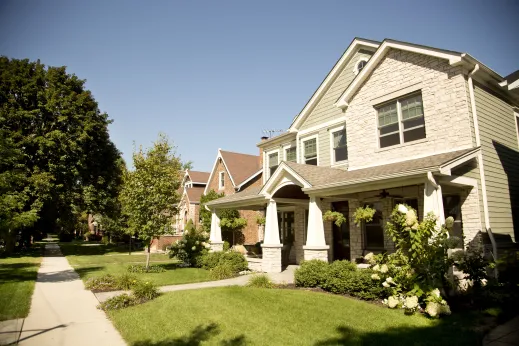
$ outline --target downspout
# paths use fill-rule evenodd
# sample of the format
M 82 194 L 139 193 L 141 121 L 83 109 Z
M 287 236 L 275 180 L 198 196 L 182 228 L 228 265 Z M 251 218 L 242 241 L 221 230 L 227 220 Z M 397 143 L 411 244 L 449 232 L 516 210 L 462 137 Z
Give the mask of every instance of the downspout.
M 489 217 L 488 203 L 483 158 L 481 148 L 478 155 L 478 163 L 481 182 L 483 204 L 485 224 L 485 227 L 492 245 L 492 254 L 495 262 L 498 258 L 497 253 L 497 245 L 491 229 Z M 476 146 L 480 147 L 481 145 L 475 99 L 474 93 L 473 80 L 472 78 L 479 69 L 479 64 L 475 64 L 474 68 L 468 75 L 468 79 L 469 91 L 473 120 L 475 135 L 476 142 Z M 495 269 L 496 278 L 497 276 L 497 269 Z

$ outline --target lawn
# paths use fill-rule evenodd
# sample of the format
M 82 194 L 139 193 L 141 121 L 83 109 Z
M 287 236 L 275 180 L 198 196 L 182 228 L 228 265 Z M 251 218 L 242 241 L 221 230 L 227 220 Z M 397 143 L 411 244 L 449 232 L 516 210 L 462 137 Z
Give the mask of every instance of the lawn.
M 145 264 L 146 256 L 143 251 L 135 252 L 129 255 L 126 248 L 117 247 L 112 245 L 93 244 L 85 243 L 60 243 L 60 247 L 62 252 L 66 257 L 70 264 L 84 281 L 92 277 L 108 274 L 119 275 L 127 272 L 127 267 L 131 264 Z M 171 259 L 165 254 L 151 254 L 150 265 L 163 265 L 167 270 L 161 273 L 152 273 L 134 274 L 144 281 L 149 281 L 154 283 L 159 286 L 198 282 L 209 281 L 209 271 L 196 268 L 177 268 L 177 262 Z
M 453 316 L 440 320 L 432 320 L 418 315 L 407 316 L 400 310 L 391 310 L 385 307 L 336 295 L 300 290 L 278 289 L 262 289 L 242 287 L 224 287 L 166 293 L 155 300 L 141 305 L 109 312 L 109 316 L 128 344 L 135 346 L 196 345 L 408 345 L 478 345 L 481 335 L 469 328 L 473 321 L 467 316 Z
M 0 321 L 24 317 L 28 315 L 30 307 L 32 294 L 34 290 L 35 282 L 41 259 L 41 250 L 39 246 L 33 249 L 28 253 L 22 256 L 16 256 L 4 258 L 0 258 Z

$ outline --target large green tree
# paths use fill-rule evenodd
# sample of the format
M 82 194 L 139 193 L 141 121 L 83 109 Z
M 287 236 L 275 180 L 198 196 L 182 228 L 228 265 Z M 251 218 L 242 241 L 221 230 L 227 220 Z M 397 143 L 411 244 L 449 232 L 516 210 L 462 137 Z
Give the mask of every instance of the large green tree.
M 133 153 L 133 160 L 134 170 L 126 172 L 120 198 L 123 212 L 127 217 L 129 229 L 133 232 L 138 233 L 140 239 L 144 241 L 147 247 L 146 269 L 148 268 L 151 242 L 156 237 L 171 232 L 173 216 L 177 211 L 176 206 L 180 200 L 179 189 L 183 175 L 181 158 L 176 155 L 175 149 L 164 135 L 160 135 L 158 139 L 151 148 L 145 150 L 141 147 Z
M 120 153 L 110 139 L 108 132 L 109 119 L 107 114 L 100 111 L 96 102 L 90 92 L 84 88 L 85 81 L 67 72 L 65 67 L 47 67 L 41 63 L 0 57 L 0 129 L 11 141 L 10 145 L 18 154 L 12 158 L 17 162 L 12 164 L 17 167 L 25 178 L 24 182 L 17 180 L 17 184 L 7 188 L 14 191 L 22 186 L 27 189 L 21 210 L 27 211 L 37 211 L 37 227 L 44 231 L 71 232 L 77 224 L 81 213 L 108 213 L 113 206 L 121 180 Z M 44 189 L 38 189 L 34 179 L 49 185 Z M 28 222 L 23 225 L 27 226 L 32 222 Z

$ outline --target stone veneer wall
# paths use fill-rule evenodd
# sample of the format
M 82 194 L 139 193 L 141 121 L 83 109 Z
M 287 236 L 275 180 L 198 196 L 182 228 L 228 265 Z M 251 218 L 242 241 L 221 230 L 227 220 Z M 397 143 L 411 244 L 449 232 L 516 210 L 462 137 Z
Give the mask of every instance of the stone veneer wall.
M 282 267 L 281 264 L 281 247 L 269 247 L 263 246 L 262 251 L 263 255 L 262 256 L 262 270 L 266 272 L 281 272 Z
M 304 260 L 310 260 L 317 259 L 328 262 L 330 259 L 328 256 L 328 251 L 326 250 L 315 250 L 305 249 L 304 252 Z
M 460 194 L 461 207 L 463 232 L 464 237 L 464 246 L 467 247 L 478 235 L 482 229 L 482 225 L 479 200 L 478 189 L 474 187 L 462 190 Z M 480 239 L 476 239 L 477 242 Z
M 305 208 L 299 206 L 295 208 L 294 219 L 295 234 L 294 239 L 294 244 L 295 260 L 298 265 L 304 258 L 303 246 L 305 245 L 305 232 L 304 228 L 305 224 Z
M 348 216 L 350 221 L 350 258 L 353 262 L 357 258 L 363 256 L 362 243 L 362 231 L 361 227 L 356 225 L 354 222 L 354 213 L 357 208 L 361 206 L 360 201 L 356 200 L 349 200 L 349 212 Z

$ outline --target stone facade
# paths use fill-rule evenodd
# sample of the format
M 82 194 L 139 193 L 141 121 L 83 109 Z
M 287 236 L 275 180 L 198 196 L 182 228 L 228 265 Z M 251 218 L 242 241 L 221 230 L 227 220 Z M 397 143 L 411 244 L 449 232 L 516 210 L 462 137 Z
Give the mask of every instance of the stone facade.
M 213 252 L 223 251 L 223 242 L 212 242 L 210 245 L 210 251 Z
M 352 260 L 363 256 L 362 231 L 361 227 L 356 225 L 354 221 L 354 214 L 357 208 L 361 206 L 360 201 L 351 199 L 349 202 L 349 215 L 350 224 L 349 222 L 350 228 L 350 256 Z
M 304 260 L 310 260 L 317 259 L 328 262 L 329 258 L 328 253 L 328 249 L 316 249 L 304 248 Z
M 281 250 L 282 250 L 281 245 L 267 245 L 263 244 L 262 247 L 263 256 L 262 257 L 262 270 L 266 272 L 282 272 L 282 265 L 281 261 L 282 257 Z
M 476 238 L 482 229 L 482 224 L 479 210 L 480 210 L 478 190 L 476 187 L 464 189 L 460 195 L 462 204 L 461 208 L 463 227 L 464 243 L 465 248 Z

